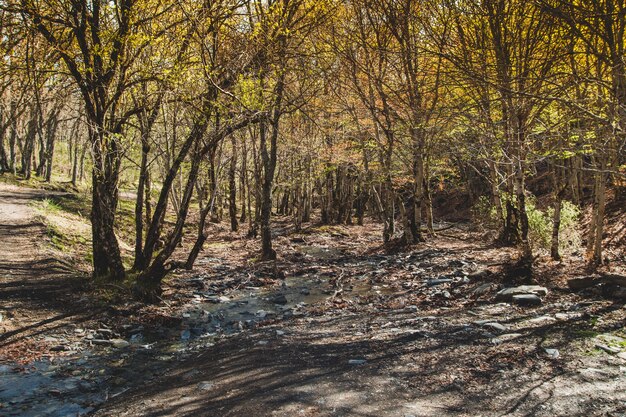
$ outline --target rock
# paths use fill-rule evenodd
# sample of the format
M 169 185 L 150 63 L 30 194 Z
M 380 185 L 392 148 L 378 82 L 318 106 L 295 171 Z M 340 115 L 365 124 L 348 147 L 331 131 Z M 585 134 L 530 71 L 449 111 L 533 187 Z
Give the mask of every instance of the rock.
M 366 363 L 367 361 L 364 359 L 350 359 L 348 362 L 349 365 L 362 365 Z
M 602 334 L 595 337 L 598 339 L 607 343 L 612 344 L 621 344 L 625 342 L 626 342 L 626 339 L 623 338 L 615 335 L 609 334 Z
M 494 330 L 501 333 L 506 331 L 507 329 L 507 327 L 499 323 L 495 322 L 486 322 L 488 323 L 484 323 L 483 326 L 484 327 Z
M 109 341 L 112 346 L 119 349 L 124 348 L 129 346 L 130 344 L 129 342 L 123 339 L 113 339 Z
M 278 294 L 278 295 L 272 298 L 271 300 L 274 304 L 283 305 L 287 304 L 289 302 L 284 294 Z
M 544 296 L 548 294 L 547 288 L 535 285 L 524 285 L 516 287 L 507 288 L 500 291 L 496 294 L 495 301 L 511 301 L 515 295 L 525 295 L 530 294 L 538 296 Z
M 542 301 L 540 297 L 536 295 L 532 294 L 524 294 L 520 295 L 514 295 L 512 298 L 513 303 L 514 303 L 521 306 L 528 306 L 541 305 Z
M 207 391 L 213 389 L 215 385 L 213 383 L 206 381 L 202 381 L 197 384 L 197 389 L 203 391 Z
M 305 295 L 310 295 L 310 290 L 307 288 L 303 288 L 300 290 L 300 294 Z
M 229 297 L 224 296 L 220 296 L 219 298 L 218 296 L 218 301 L 221 303 L 227 303 L 231 301 Z
M 276 335 L 279 336 L 284 336 L 285 334 L 286 333 L 282 330 L 276 330 Z
M 191 332 L 189 329 L 185 329 L 181 331 L 180 335 L 180 339 L 183 341 L 188 341 L 191 337 Z
M 443 278 L 441 279 L 433 279 L 427 280 L 426 285 L 430 287 L 452 282 L 453 280 L 454 279 L 447 278 Z
M 490 283 L 484 283 L 479 286 L 473 291 L 474 295 L 479 296 L 480 296 L 486 293 L 492 288 L 492 284 Z
M 621 359 L 626 360 L 626 352 L 621 352 L 617 354 L 617 358 L 618 357 Z
M 549 316 L 541 316 L 533 318 L 527 321 L 531 322 L 529 323 L 542 323 L 555 322 L 557 319 L 553 317 Z
M 599 277 L 595 276 L 588 276 L 586 277 L 579 277 L 568 279 L 567 283 L 569 288 L 574 291 L 582 290 L 583 289 L 588 288 L 597 284 L 600 283 Z
M 595 346 L 597 348 L 606 352 L 606 353 L 613 354 L 617 354 L 621 352 L 621 349 L 616 347 L 613 347 L 598 343 L 596 343 Z
M 55 352 L 65 351 L 66 350 L 66 346 L 62 345 L 57 345 L 50 348 L 50 351 Z
M 502 334 L 497 337 L 501 342 L 505 342 L 519 338 L 523 336 L 523 334 L 519 333 L 505 333 L 507 334 Z
M 559 358 L 560 354 L 558 350 L 558 349 L 549 348 L 545 348 L 544 350 L 547 355 L 552 358 L 555 359 Z
M 263 310 L 258 310 L 256 313 L 256 315 L 257 317 L 262 319 L 266 317 L 267 316 L 267 312 Z
M 580 290 L 594 286 L 598 284 L 609 284 L 618 286 L 622 287 L 626 287 L 626 276 L 619 275 L 615 274 L 608 274 L 604 275 L 595 275 L 583 277 L 578 277 L 572 278 L 568 280 L 568 287 L 574 291 Z

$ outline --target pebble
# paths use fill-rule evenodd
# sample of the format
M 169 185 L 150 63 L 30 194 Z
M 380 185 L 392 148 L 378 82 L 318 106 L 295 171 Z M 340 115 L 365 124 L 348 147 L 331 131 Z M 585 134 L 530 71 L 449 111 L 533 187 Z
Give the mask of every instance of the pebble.
M 558 349 L 549 348 L 545 348 L 544 350 L 547 355 L 552 358 L 555 359 L 559 358 L 560 354 L 558 350 Z
M 366 363 L 367 361 L 364 359 L 350 359 L 348 362 L 349 365 L 362 365 Z
M 202 381 L 197 384 L 197 387 L 199 390 L 206 391 L 210 390 L 214 388 L 214 384 L 210 382 L 206 381 Z

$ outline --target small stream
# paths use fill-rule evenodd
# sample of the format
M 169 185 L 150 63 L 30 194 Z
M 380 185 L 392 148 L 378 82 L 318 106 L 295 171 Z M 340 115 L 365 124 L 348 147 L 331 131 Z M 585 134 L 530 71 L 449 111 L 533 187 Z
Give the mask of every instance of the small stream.
M 331 275 L 321 272 L 286 277 L 279 286 L 268 288 L 247 286 L 230 291 L 226 295 L 197 291 L 191 303 L 183 310 L 181 326 L 148 328 L 138 327 L 126 329 L 122 337 L 129 345 L 121 348 L 109 347 L 95 349 L 87 343 L 79 344 L 75 352 L 67 352 L 67 356 L 43 359 L 23 367 L 16 365 L 0 365 L 0 416 L 41 417 L 45 416 L 64 417 L 85 415 L 107 399 L 114 397 L 139 383 L 144 383 L 192 353 L 217 342 L 221 337 L 255 327 L 261 322 L 268 320 L 282 320 L 305 315 L 307 306 L 323 303 L 334 295 L 337 289 L 330 281 Z M 341 250 L 320 246 L 303 245 L 297 248 L 304 256 L 318 259 L 322 263 L 339 259 L 350 259 Z M 373 286 L 364 278 L 345 290 L 343 296 L 351 297 L 376 292 L 388 292 L 387 288 Z

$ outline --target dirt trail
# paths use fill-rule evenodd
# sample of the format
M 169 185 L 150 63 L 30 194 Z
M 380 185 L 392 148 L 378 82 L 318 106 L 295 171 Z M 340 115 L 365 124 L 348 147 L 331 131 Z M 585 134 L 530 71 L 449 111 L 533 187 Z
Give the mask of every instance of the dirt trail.
M 72 303 L 67 303 L 71 297 L 72 289 L 81 284 L 80 280 L 70 274 L 70 271 L 47 246 L 46 226 L 38 220 L 33 204 L 50 196 L 61 194 L 56 192 L 24 188 L 0 183 L 0 298 L 2 302 L 0 310 L 5 317 L 0 324 L 0 348 L 23 341 L 36 334 L 41 334 L 53 328 L 58 328 L 77 321 L 77 316 L 82 310 Z

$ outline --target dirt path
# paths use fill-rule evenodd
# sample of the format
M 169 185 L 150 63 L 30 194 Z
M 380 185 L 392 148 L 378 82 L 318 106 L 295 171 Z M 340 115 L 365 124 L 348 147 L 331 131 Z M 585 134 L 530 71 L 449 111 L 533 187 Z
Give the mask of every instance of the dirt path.
M 72 297 L 72 290 L 82 283 L 71 271 L 47 245 L 46 226 L 38 221 L 33 204 L 57 193 L 40 190 L 23 188 L 0 183 L 0 298 L 2 302 L 0 309 L 3 319 L 0 325 L 0 355 L 3 348 L 29 341 L 35 335 L 79 321 L 79 316 L 83 309 L 72 303 L 67 303 Z

